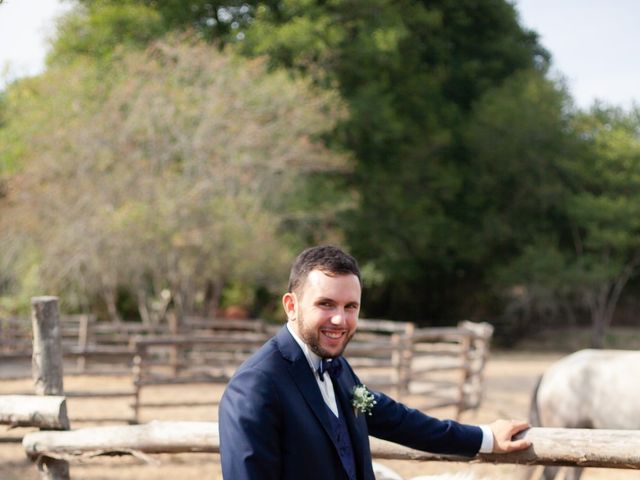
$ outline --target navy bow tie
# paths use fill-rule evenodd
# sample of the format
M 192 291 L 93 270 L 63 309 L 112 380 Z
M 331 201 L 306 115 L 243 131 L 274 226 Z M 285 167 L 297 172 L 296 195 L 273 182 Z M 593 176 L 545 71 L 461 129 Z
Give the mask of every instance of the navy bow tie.
M 319 377 L 320 381 L 324 381 L 324 373 L 327 372 L 332 378 L 336 379 L 340 374 L 342 370 L 342 366 L 338 360 L 334 359 L 328 359 L 322 358 L 318 370 Z

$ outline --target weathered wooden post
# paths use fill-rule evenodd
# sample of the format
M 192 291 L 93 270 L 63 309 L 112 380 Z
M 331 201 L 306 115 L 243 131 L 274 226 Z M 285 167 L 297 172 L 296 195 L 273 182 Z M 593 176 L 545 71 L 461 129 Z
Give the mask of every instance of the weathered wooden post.
M 391 344 L 393 348 L 391 356 L 391 362 L 393 371 L 392 374 L 394 382 L 394 392 L 396 399 L 400 401 L 404 392 L 403 388 L 402 367 L 402 349 L 403 345 L 401 335 L 397 333 L 392 333 L 390 337 Z
M 89 333 L 90 329 L 89 324 L 91 320 L 89 315 L 82 315 L 79 320 L 78 342 L 79 354 L 77 361 L 77 367 L 79 372 L 85 372 L 87 364 L 87 355 L 89 343 Z
M 179 364 L 180 360 L 180 351 L 178 346 L 174 344 L 174 346 L 170 348 L 169 357 L 170 355 L 170 363 L 174 377 L 178 375 L 180 368 Z M 170 334 L 174 337 L 178 336 L 180 332 L 178 315 L 174 312 L 170 312 L 167 316 L 169 327 Z
M 58 298 L 51 296 L 43 296 L 39 297 L 32 297 L 32 320 L 33 340 L 32 369 L 36 395 L 55 395 L 60 396 L 64 395 L 63 382 L 63 362 L 58 303 Z M 69 465 L 67 461 L 42 456 L 37 459 L 37 465 L 43 480 L 70 480 Z
M 409 322 L 406 326 L 404 331 L 401 335 L 401 360 L 400 358 L 401 366 L 401 387 L 403 395 L 408 395 L 410 392 L 410 384 L 412 380 L 413 343 L 413 337 L 415 330 L 415 324 Z
M 460 378 L 458 382 L 458 393 L 457 408 L 455 418 L 456 420 L 460 420 L 461 414 L 466 410 L 466 393 L 465 389 L 470 373 L 471 366 L 470 363 L 470 353 L 472 342 L 472 333 L 469 331 L 461 330 L 460 332 L 461 336 L 460 343 L 459 361 L 461 366 Z
M 145 346 L 137 341 L 135 340 L 141 337 L 134 337 L 133 342 L 135 354 L 133 360 L 133 367 L 132 367 L 134 391 L 134 399 L 131 405 L 133 417 L 131 423 L 139 423 L 140 400 L 142 383 L 143 383 L 143 363 L 145 360 L 145 356 L 146 350 Z

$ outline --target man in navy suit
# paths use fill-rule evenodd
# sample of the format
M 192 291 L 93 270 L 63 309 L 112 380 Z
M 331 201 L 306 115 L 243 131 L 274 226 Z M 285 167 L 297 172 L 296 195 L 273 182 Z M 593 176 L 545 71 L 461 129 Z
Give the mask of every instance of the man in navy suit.
M 373 436 L 425 451 L 472 456 L 479 452 L 507 452 L 526 448 L 531 444 L 526 439 L 512 440 L 514 434 L 528 427 L 527 422 L 499 420 L 487 426 L 464 425 L 451 420 L 443 421 L 409 408 L 378 392 L 371 392 L 375 401 L 364 413 L 354 408 L 353 391 L 361 383 L 342 354 L 356 330 L 361 298 L 361 278 L 356 259 L 332 245 L 306 249 L 298 256 L 291 270 L 288 292 L 283 296 L 283 304 L 288 320 L 285 326 L 240 367 L 228 384 L 219 407 L 220 448 L 223 477 L 227 480 L 283 479 L 290 480 L 374 480 L 368 436 Z

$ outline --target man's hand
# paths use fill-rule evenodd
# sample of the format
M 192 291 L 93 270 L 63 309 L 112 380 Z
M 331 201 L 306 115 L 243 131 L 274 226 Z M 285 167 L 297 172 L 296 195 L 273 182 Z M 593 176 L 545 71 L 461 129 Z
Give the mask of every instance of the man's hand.
M 530 427 L 529 422 L 518 420 L 497 420 L 488 425 L 493 433 L 494 444 L 493 445 L 493 453 L 506 453 L 525 449 L 531 446 L 531 441 L 524 439 L 512 440 L 512 437 L 519 432 Z

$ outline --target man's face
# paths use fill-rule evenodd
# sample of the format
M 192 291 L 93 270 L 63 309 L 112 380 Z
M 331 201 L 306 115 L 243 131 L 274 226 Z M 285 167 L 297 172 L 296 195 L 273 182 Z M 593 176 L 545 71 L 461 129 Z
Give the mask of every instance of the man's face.
M 284 294 L 283 304 L 289 320 L 298 336 L 307 344 L 314 353 L 324 358 L 334 358 L 340 356 L 355 332 L 360 308 L 361 290 L 359 279 L 353 274 L 330 276 L 319 270 L 312 270 L 296 292 Z

